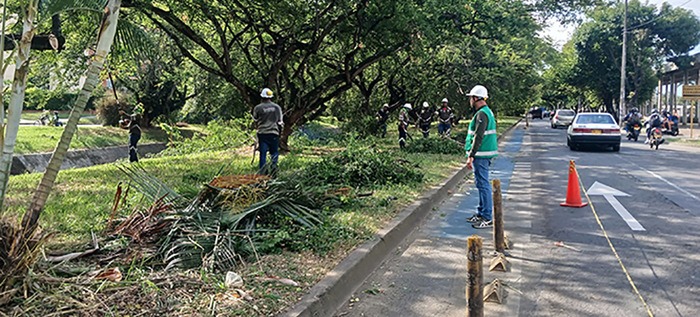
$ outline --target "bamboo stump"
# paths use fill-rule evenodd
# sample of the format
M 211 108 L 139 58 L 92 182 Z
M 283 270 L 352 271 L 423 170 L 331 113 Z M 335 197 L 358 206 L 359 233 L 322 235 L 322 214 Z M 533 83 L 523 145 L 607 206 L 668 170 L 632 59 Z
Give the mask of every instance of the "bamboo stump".
M 468 274 L 468 282 L 466 294 L 467 304 L 467 317 L 484 317 L 483 310 L 484 305 L 482 283 L 483 285 L 482 258 L 482 240 L 478 235 L 473 235 L 467 240 L 468 254 L 468 262 L 467 266 Z

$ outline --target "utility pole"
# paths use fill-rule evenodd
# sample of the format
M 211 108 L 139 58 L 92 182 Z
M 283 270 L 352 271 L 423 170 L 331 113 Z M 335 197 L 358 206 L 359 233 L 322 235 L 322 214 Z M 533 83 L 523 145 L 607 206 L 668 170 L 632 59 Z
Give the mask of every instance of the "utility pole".
M 628 7 L 628 0 L 624 0 L 624 5 L 623 33 L 622 51 L 621 66 L 620 100 L 619 103 L 619 124 L 622 124 L 622 120 L 624 115 L 626 111 L 626 101 L 625 103 L 626 95 L 626 69 L 627 47 L 627 29 Z

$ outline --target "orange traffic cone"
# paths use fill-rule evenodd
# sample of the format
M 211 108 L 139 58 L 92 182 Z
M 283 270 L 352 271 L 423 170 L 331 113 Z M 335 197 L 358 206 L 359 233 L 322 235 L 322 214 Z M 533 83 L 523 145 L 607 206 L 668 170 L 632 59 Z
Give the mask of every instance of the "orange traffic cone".
M 566 202 L 559 204 L 562 206 L 568 207 L 581 208 L 587 206 L 587 203 L 583 203 L 581 197 L 579 183 L 578 175 L 575 166 L 575 162 L 570 160 L 569 176 L 568 181 Z

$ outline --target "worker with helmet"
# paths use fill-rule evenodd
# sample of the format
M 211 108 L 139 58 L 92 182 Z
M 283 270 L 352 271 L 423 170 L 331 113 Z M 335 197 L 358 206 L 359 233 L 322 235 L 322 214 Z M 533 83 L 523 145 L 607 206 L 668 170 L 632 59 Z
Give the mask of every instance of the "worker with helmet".
M 272 102 L 274 95 L 272 90 L 268 88 L 264 88 L 261 93 L 262 102 L 253 109 L 252 114 L 257 127 L 257 135 L 259 146 L 260 157 L 259 162 L 259 174 L 264 175 L 276 175 L 279 152 L 280 131 L 283 125 L 283 119 L 282 110 L 280 106 Z M 269 151 L 271 163 L 267 164 L 267 155 Z
M 647 121 L 648 126 L 646 131 L 647 133 L 647 139 L 645 140 L 645 144 L 649 144 L 651 136 L 651 134 L 654 128 L 661 128 L 663 120 L 662 119 L 657 109 L 652 109 L 651 115 L 650 116 Z
M 474 170 L 475 181 L 479 194 L 479 203 L 476 214 L 466 220 L 474 227 L 478 229 L 489 228 L 493 226 L 492 215 L 493 204 L 491 184 L 489 180 L 489 170 L 492 160 L 498 155 L 497 133 L 495 117 L 492 111 L 488 106 L 486 102 L 488 98 L 488 91 L 484 86 L 476 85 L 468 95 L 470 104 L 476 111 L 475 115 L 470 123 L 467 136 L 465 142 L 465 148 L 467 155 L 467 168 Z
M 404 149 L 406 145 L 406 138 L 410 137 L 407 130 L 410 123 L 410 117 L 409 112 L 412 111 L 412 106 L 410 103 L 406 103 L 402 108 L 399 113 L 398 121 L 399 139 L 399 144 L 401 149 Z
M 444 98 L 442 101 L 442 107 L 437 111 L 437 115 L 439 120 L 438 128 L 438 132 L 441 137 L 450 137 L 452 123 L 454 119 L 454 112 L 448 105 L 448 99 Z
M 387 133 L 387 122 L 389 118 L 389 105 L 385 103 L 379 111 L 377 112 L 376 117 L 378 125 L 378 130 L 381 138 L 385 138 Z
M 417 123 L 420 129 L 423 134 L 424 138 L 428 138 L 429 136 L 432 121 L 434 113 L 434 110 L 430 106 L 428 102 L 424 102 L 422 107 L 418 115 L 418 121 Z

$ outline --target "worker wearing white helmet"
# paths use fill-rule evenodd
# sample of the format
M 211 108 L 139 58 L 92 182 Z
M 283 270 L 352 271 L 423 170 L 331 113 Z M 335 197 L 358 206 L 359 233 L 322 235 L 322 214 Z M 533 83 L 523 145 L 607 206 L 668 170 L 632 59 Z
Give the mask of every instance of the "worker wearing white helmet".
M 401 149 L 405 148 L 406 144 L 406 138 L 410 137 L 408 133 L 407 129 L 410 123 L 410 117 L 409 112 L 412 111 L 412 106 L 410 103 L 406 103 L 402 108 L 399 113 L 398 123 L 399 137 L 399 144 Z
M 474 170 L 475 181 L 479 194 L 479 204 L 475 215 L 469 218 L 468 222 L 473 223 L 473 227 L 478 229 L 489 228 L 493 226 L 492 217 L 493 200 L 489 178 L 489 170 L 492 159 L 496 157 L 498 153 L 497 134 L 495 117 L 493 113 L 486 103 L 488 96 L 488 91 L 484 86 L 478 85 L 472 89 L 468 95 L 470 104 L 476 111 L 474 117 L 470 123 L 467 137 L 465 141 L 465 148 L 468 158 L 467 163 L 467 167 Z
M 437 116 L 439 121 L 438 128 L 438 132 L 441 137 L 449 137 L 451 133 L 451 129 L 454 118 L 454 111 L 448 105 L 448 99 L 444 98 L 442 101 L 442 106 L 437 112 Z
M 264 88 L 261 92 L 261 96 L 262 102 L 253 109 L 252 114 L 257 126 L 258 145 L 260 154 L 259 167 L 259 174 L 272 175 L 276 174 L 279 152 L 279 139 L 280 131 L 283 125 L 283 117 L 281 107 L 272 101 L 274 94 L 272 90 L 268 88 Z M 268 151 L 270 154 L 270 164 L 267 163 L 267 157 Z
M 429 137 L 431 125 L 433 118 L 434 110 L 430 106 L 428 102 L 424 102 L 423 105 L 418 114 L 418 120 L 417 124 L 419 127 L 425 139 Z

